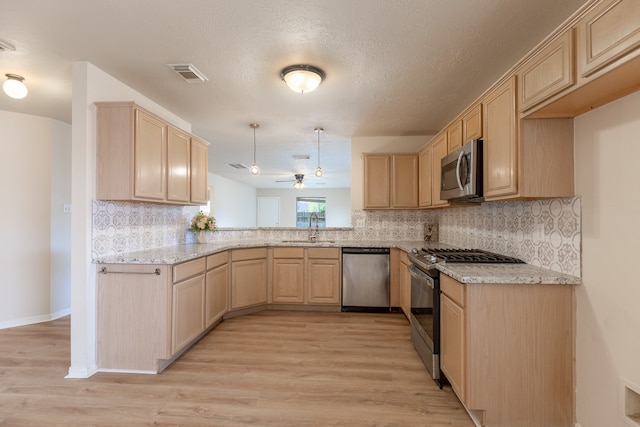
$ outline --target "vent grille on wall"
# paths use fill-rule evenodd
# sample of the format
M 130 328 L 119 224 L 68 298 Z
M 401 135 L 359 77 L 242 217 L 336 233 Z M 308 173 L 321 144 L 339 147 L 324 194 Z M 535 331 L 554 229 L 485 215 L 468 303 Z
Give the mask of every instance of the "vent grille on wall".
M 15 51 L 15 47 L 7 42 L 0 40 L 0 52 L 9 51 Z
M 205 76 L 191 64 L 167 64 L 171 68 L 187 82 L 190 83 L 201 83 L 209 80 Z
M 236 169 L 248 169 L 250 168 L 246 165 L 241 163 L 229 163 L 231 164 L 226 164 L 226 165 Z

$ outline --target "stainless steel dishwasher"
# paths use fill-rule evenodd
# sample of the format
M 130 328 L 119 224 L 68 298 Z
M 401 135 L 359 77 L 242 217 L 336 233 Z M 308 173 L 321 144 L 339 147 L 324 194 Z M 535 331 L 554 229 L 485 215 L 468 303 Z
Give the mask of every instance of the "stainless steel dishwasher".
M 388 312 L 390 308 L 390 285 L 389 262 L 390 252 L 389 248 L 366 248 L 344 247 L 342 251 L 342 311 L 357 311 Z

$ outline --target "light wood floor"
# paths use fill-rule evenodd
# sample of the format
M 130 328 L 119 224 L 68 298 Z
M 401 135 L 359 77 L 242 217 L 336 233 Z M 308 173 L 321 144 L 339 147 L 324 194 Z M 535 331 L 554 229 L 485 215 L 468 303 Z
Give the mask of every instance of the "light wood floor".
M 132 426 L 136 425 L 231 426 L 439 426 L 472 427 L 472 422 L 449 387 L 439 390 L 422 365 L 411 344 L 406 320 L 399 314 L 264 312 L 226 320 L 160 375 L 142 375 L 99 373 L 88 379 L 64 379 L 69 365 L 69 319 L 10 329 L 0 330 L 0 426 Z

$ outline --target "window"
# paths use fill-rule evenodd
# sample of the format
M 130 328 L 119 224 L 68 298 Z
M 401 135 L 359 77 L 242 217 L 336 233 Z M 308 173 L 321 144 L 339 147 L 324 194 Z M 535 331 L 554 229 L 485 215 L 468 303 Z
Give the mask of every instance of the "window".
M 309 218 L 312 213 L 316 213 L 318 217 L 318 227 L 326 228 L 326 197 L 296 197 L 296 227 L 301 227 L 305 228 L 309 226 Z

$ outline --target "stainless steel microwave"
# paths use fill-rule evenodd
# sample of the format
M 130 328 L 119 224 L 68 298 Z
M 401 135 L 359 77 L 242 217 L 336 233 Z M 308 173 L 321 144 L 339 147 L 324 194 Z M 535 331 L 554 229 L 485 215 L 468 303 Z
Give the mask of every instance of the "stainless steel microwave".
M 482 140 L 470 140 L 462 146 L 441 159 L 441 178 L 440 199 L 452 202 L 481 202 L 483 199 L 483 187 L 482 182 L 483 178 L 482 167 Z

